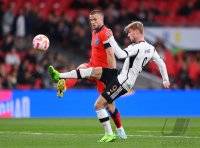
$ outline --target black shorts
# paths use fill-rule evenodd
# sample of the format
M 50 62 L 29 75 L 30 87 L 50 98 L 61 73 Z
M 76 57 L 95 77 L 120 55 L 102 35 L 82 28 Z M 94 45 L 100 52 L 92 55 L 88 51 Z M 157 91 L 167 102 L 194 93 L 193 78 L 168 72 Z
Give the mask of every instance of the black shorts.
M 100 79 L 101 83 L 102 81 L 107 87 L 112 81 L 112 80 L 116 79 L 118 75 L 120 72 L 118 69 L 112 69 L 106 68 L 102 68 L 102 75 Z
M 117 77 L 119 73 L 119 70 L 115 69 L 111 69 L 103 68 L 103 71 L 102 76 L 100 80 L 101 81 L 106 85 L 106 87 L 101 95 L 109 102 L 107 103 L 112 103 L 114 100 L 123 95 L 128 92 L 127 91 L 127 89 L 126 91 L 118 81 Z

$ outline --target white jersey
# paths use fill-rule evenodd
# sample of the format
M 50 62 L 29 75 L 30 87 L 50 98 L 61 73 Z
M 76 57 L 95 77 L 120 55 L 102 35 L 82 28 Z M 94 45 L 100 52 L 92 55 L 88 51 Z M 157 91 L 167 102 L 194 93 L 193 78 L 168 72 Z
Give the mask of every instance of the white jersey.
M 152 59 L 158 66 L 163 79 L 163 82 L 169 81 L 169 80 L 165 64 L 156 51 L 154 46 L 145 41 L 140 42 L 136 44 L 132 44 L 123 50 L 119 47 L 113 36 L 112 37 L 108 39 L 108 41 L 112 47 L 116 56 L 120 59 L 125 59 L 125 61 L 121 72 L 118 76 L 118 80 L 121 85 L 127 90 L 128 90 L 132 89 L 137 78 L 140 73 L 145 65 Z

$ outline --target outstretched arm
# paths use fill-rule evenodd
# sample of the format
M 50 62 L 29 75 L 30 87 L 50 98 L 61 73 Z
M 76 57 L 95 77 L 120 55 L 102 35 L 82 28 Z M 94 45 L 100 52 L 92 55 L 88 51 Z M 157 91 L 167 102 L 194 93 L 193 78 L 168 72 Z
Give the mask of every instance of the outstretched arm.
M 155 51 L 153 56 L 153 60 L 157 65 L 159 68 L 163 81 L 163 85 L 165 88 L 169 88 L 170 86 L 170 84 L 167 71 L 166 66 L 164 62 L 160 57 L 156 51 Z
M 128 47 L 123 50 L 121 49 L 115 40 L 113 34 L 111 30 L 109 28 L 106 33 L 108 38 L 109 38 L 107 41 L 111 46 L 112 47 L 114 52 L 118 59 L 124 59 L 130 56 L 136 55 L 137 53 L 137 49 L 132 49 L 136 47 L 133 47 L 133 45 L 129 45 Z
M 108 41 L 111 46 L 113 50 L 115 55 L 116 55 L 118 59 L 123 59 L 127 57 L 128 57 L 128 53 L 124 50 L 121 49 L 118 45 L 113 36 L 111 37 L 110 37 Z

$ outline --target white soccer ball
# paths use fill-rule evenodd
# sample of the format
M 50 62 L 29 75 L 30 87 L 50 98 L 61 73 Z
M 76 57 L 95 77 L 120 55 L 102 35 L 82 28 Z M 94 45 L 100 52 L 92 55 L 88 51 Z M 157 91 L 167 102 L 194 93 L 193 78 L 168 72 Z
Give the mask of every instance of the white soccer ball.
M 50 42 L 49 41 L 48 37 L 44 36 L 46 35 L 40 34 L 36 36 L 35 36 L 32 43 L 33 43 L 33 48 L 39 51 L 43 51 L 42 52 L 46 51 L 49 47 Z

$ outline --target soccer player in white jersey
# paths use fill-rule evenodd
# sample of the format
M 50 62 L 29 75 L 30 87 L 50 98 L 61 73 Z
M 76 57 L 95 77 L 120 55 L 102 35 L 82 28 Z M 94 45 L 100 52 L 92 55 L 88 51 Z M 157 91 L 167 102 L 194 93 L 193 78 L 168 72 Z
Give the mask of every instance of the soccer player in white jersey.
M 133 88 L 135 81 L 145 65 L 152 59 L 158 66 L 163 80 L 163 84 L 164 88 L 169 88 L 170 84 L 165 64 L 156 51 L 155 47 L 145 41 L 144 36 L 144 28 L 142 22 L 136 21 L 131 23 L 125 27 L 125 32 L 127 32 L 129 38 L 133 43 L 123 50 L 119 47 L 113 36 L 111 29 L 107 31 L 108 40 L 107 41 L 113 49 L 116 56 L 120 59 L 125 59 L 125 60 L 121 73 L 116 69 L 101 68 L 101 67 L 75 70 L 65 73 L 58 73 L 51 65 L 49 68 L 50 74 L 51 72 L 52 79 L 71 78 L 83 79 L 88 78 L 94 78 L 99 80 L 103 82 L 106 86 L 104 91 L 97 99 L 94 105 L 95 111 L 96 109 L 97 116 L 102 125 L 104 126 L 105 134 L 102 139 L 99 140 L 99 142 L 109 142 L 115 140 L 112 138 L 113 132 L 110 123 L 109 119 L 108 114 L 105 109 L 106 105 L 113 102 L 114 100 L 123 95 Z

